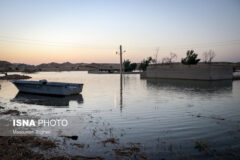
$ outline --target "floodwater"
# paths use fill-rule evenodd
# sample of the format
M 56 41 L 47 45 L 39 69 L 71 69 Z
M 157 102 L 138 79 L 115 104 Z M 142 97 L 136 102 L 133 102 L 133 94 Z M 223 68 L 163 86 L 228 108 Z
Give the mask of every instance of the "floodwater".
M 28 115 L 32 116 L 45 117 L 57 116 L 65 118 L 71 121 L 67 129 L 59 128 L 51 130 L 59 134 L 50 137 L 64 144 L 58 151 L 53 151 L 65 155 L 72 155 L 80 153 L 87 155 L 101 155 L 107 159 L 111 159 L 116 156 L 112 149 L 125 147 L 136 143 L 140 149 L 137 154 L 143 155 L 149 159 L 239 159 L 240 155 L 240 81 L 222 81 L 210 82 L 204 81 L 140 79 L 140 75 L 123 75 L 121 80 L 120 75 L 114 74 L 89 74 L 86 72 L 41 72 L 39 73 L 29 74 L 33 80 L 47 79 L 49 81 L 84 83 L 83 91 L 81 95 L 66 97 L 55 97 L 31 95 L 19 93 L 15 86 L 8 81 L 0 81 L 0 104 L 9 108 L 14 108 L 22 111 L 26 111 Z M 60 135 L 78 135 L 78 140 L 69 140 L 62 142 Z M 117 143 L 113 144 L 109 143 L 105 145 L 101 142 L 109 138 L 113 138 L 117 139 Z M 74 145 L 75 143 L 84 144 L 81 148 Z

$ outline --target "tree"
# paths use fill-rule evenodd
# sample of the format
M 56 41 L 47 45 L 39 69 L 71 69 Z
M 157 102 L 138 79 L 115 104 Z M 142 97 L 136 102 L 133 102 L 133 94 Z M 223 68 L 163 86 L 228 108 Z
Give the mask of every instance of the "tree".
M 131 71 L 135 70 L 137 66 L 137 63 L 131 63 L 130 65 Z
M 214 59 L 216 55 L 214 51 L 212 50 L 210 50 L 203 53 L 203 58 L 205 63 L 211 63 L 213 59 Z
M 170 64 L 170 60 L 171 61 L 169 57 L 165 57 L 163 58 L 162 59 L 162 64 Z
M 160 47 L 156 48 L 155 52 L 154 57 L 152 60 L 153 65 L 154 64 L 157 64 L 158 62 L 158 58 L 159 48 Z
M 175 61 L 176 61 L 177 57 L 177 55 L 176 54 L 171 52 L 170 55 L 170 57 L 166 57 L 162 59 L 162 60 L 163 65 L 165 62 L 165 64 L 169 64 Z
M 125 73 L 126 72 L 130 72 L 136 69 L 137 64 L 135 63 L 131 63 L 131 62 L 128 58 L 127 60 L 124 60 L 123 64 Z
M 139 66 L 139 70 L 141 70 L 145 71 L 147 67 L 152 61 L 153 60 L 152 57 L 149 57 L 145 60 L 144 58 L 143 60 L 140 64 Z
M 170 61 L 171 63 L 177 60 L 177 55 L 176 54 L 171 52 L 170 55 Z
M 203 58 L 203 60 L 206 64 L 208 60 L 208 53 L 206 52 L 204 52 L 202 56 Z
M 126 59 L 128 60 L 124 60 L 123 64 L 124 70 L 125 72 L 129 70 L 131 62 L 129 61 L 131 60 Z
M 182 63 L 186 65 L 197 64 L 200 60 L 201 59 L 197 59 L 198 54 L 194 53 L 194 50 L 188 50 L 186 54 L 187 55 L 185 59 L 184 57 L 181 61 Z

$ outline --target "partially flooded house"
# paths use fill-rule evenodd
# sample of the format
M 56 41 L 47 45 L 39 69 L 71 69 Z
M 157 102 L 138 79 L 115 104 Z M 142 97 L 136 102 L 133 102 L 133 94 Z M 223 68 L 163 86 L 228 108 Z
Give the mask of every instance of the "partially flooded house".
M 180 79 L 199 80 L 229 80 L 233 79 L 233 69 L 232 65 L 224 64 L 212 64 L 200 63 L 196 65 L 186 65 L 179 63 L 173 63 L 171 64 L 155 64 L 148 66 L 146 71 L 142 73 L 141 74 L 141 78 L 150 78 L 171 79 Z

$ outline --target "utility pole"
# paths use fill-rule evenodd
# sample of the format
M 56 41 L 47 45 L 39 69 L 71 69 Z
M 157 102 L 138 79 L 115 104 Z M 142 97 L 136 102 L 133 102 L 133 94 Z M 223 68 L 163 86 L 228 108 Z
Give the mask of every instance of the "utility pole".
M 122 66 L 122 53 L 125 52 L 125 51 L 122 52 L 122 45 L 120 45 L 120 54 L 119 52 L 120 56 L 120 73 L 122 76 L 122 71 L 123 67 Z M 118 52 L 115 53 L 118 54 Z
M 120 74 L 122 74 L 122 45 L 120 45 Z

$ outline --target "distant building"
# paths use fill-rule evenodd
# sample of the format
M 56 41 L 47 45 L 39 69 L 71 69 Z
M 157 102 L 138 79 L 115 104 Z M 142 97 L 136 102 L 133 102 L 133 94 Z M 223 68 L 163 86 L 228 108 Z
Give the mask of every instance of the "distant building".
M 111 64 L 113 65 L 109 64 L 111 65 L 107 64 L 104 64 L 100 65 L 95 69 L 88 71 L 88 73 L 119 73 L 120 71 L 120 65 L 116 64 Z

